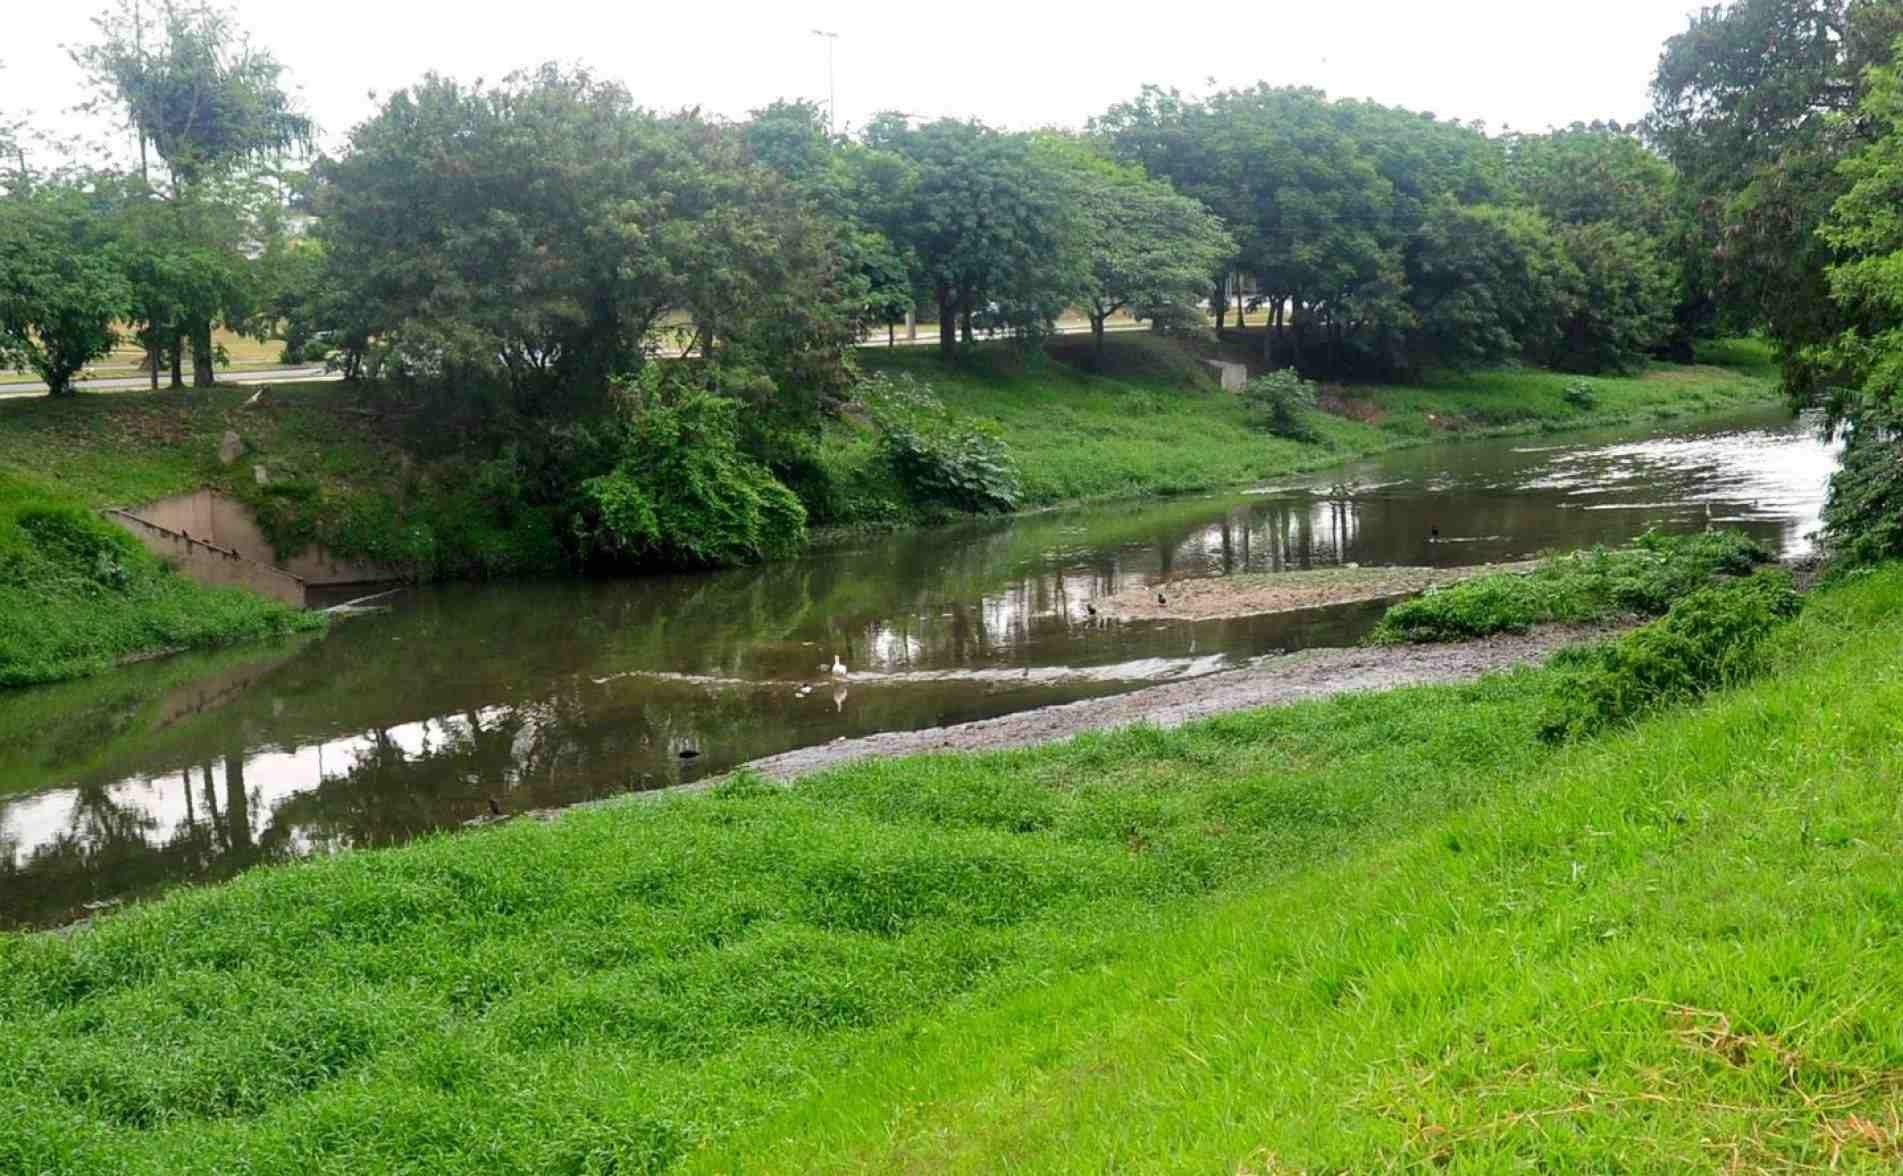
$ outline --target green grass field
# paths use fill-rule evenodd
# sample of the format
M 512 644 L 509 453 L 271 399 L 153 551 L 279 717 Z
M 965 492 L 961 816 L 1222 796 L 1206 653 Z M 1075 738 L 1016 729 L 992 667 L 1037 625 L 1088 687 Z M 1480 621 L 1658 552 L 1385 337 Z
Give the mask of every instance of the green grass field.
M 611 806 L 268 871 L 126 911 L 73 934 L 0 936 L 0 1170 L 249 1171 L 1352 1170 L 1433 1164 L 1461 1171 L 1895 1167 L 1903 1080 L 1903 912 L 1895 865 L 1903 840 L 1897 752 L 1903 712 L 1903 568 L 1890 567 L 1828 589 L 1775 638 L 1769 677 L 1613 734 L 1554 746 L 1534 733 L 1550 670 L 1230 716 L 1169 733 L 1141 729 L 1018 753 L 862 763 L 782 789 L 743 782 L 709 794 Z

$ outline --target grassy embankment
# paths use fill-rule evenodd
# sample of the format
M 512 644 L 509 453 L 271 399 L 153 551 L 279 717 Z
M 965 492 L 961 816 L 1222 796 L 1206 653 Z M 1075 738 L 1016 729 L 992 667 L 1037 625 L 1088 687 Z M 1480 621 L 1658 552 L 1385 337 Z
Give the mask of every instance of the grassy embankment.
M 177 649 L 204 647 L 322 627 L 323 619 L 239 589 L 203 587 L 169 570 L 125 532 L 63 496 L 51 496 L 0 471 L 0 687 L 46 682 L 98 672 L 129 659 Z
M 0 936 L 0 1168 L 39 1171 L 359 1171 L 403 1167 L 481 1171 L 944 1169 L 1279 1171 L 1412 1164 L 1641 1170 L 1829 1163 L 1883 1171 L 1898 1162 L 1903 1091 L 1903 917 L 1893 864 L 1903 847 L 1897 750 L 1903 709 L 1903 567 L 1829 588 L 1771 641 L 1772 673 L 1693 708 L 1669 709 L 1618 733 L 1566 742 L 1538 737 L 1554 671 L 1309 704 L 1008 754 L 857 764 L 784 790 L 743 783 L 712 794 L 635 802 L 269 871 L 111 916 L 75 935 Z

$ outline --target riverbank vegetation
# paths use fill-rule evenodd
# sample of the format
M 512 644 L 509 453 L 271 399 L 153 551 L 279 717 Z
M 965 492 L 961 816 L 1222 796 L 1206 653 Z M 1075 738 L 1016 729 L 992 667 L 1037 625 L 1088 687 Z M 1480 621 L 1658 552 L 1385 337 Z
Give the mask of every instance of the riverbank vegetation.
M 1544 560 L 1530 572 L 1503 572 L 1466 579 L 1457 584 L 1431 588 L 1423 595 L 1390 608 L 1369 638 L 1377 643 L 1466 640 L 1505 631 L 1524 631 L 1537 624 L 1593 622 L 1628 616 L 1661 616 L 1686 594 L 1709 585 L 1714 576 L 1743 576 L 1770 559 L 1770 551 L 1739 533 L 1719 531 L 1687 536 L 1644 535 L 1630 548 L 1581 551 Z
M 169 570 L 124 531 L 71 501 L 48 499 L 0 471 L 0 687 L 33 684 L 99 672 L 133 657 L 321 628 L 324 620 L 239 589 L 203 587 Z
M 1504 433 L 1646 423 L 1764 406 L 1776 400 L 1761 352 L 1745 341 L 1718 349 L 1701 365 L 1654 364 L 1631 376 L 1596 379 L 1590 406 L 1566 399 L 1567 377 L 1524 368 L 1441 377 L 1424 385 L 1330 386 L 1319 407 L 1303 411 L 1307 440 L 1268 435 L 1244 401 L 1215 387 L 1197 351 L 1181 341 L 1139 334 L 1111 338 L 1096 372 L 1074 348 L 1028 356 L 1004 343 L 981 347 L 953 366 L 918 348 L 869 352 L 865 390 L 821 432 L 807 463 L 786 478 L 797 504 L 757 481 L 753 493 L 782 504 L 775 540 L 796 539 L 793 505 L 813 528 L 926 523 L 973 511 L 1222 488 L 1280 476 L 1398 447 Z M 744 451 L 735 446 L 719 403 L 712 424 L 672 407 L 548 435 L 444 435 L 433 417 L 371 385 L 313 384 L 250 388 L 0 402 L 0 471 L 48 496 L 85 506 L 131 505 L 209 484 L 252 505 L 269 537 L 287 552 L 317 541 L 340 555 L 377 562 L 418 580 L 561 572 L 604 559 L 640 563 L 648 548 L 576 529 L 599 515 L 599 495 L 617 483 L 604 455 L 646 453 L 652 461 L 696 462 L 702 472 L 669 483 L 704 485 L 693 506 L 718 504 Z M 673 562 L 723 562 L 764 550 L 759 531 L 729 536 L 739 547 L 662 554 Z M 229 466 L 217 460 L 225 431 L 239 434 L 245 453 Z M 670 445 L 645 449 L 632 439 L 664 426 Z M 667 534 L 686 533 L 664 510 Z
M 1134 730 L 1021 753 L 864 763 L 781 788 L 738 780 L 706 795 L 639 801 L 247 875 L 232 884 L 163 898 L 71 934 L 0 937 L 0 1157 L 31 1170 L 384 1167 L 429 1153 L 442 1165 L 493 1169 L 872 1166 L 987 1167 L 1119 1155 L 1207 1167 L 1362 1167 L 1420 1159 L 1483 1165 L 1527 1158 L 1684 1167 L 1742 1152 L 1761 1163 L 1885 1161 L 1883 1125 L 1902 1048 L 1880 995 L 1902 981 L 1886 869 L 1903 830 L 1888 795 L 1887 734 L 1903 695 L 1889 668 L 1903 661 L 1903 572 L 1888 568 L 1826 589 L 1764 646 L 1770 676 L 1613 732 L 1556 743 L 1539 734 L 1560 669 L 1229 716 L 1173 732 Z

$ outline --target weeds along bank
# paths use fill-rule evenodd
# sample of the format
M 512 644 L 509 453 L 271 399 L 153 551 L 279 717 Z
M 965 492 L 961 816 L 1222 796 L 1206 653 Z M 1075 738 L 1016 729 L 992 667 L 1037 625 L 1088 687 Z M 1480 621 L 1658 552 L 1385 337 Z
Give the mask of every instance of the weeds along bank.
M 1789 622 L 1774 582 L 1751 576 L 1687 598 L 1662 622 L 1698 643 L 1715 616 L 1751 613 L 1751 663 L 1694 667 L 1689 691 L 1656 698 L 1597 732 L 1551 724 L 1571 693 L 1566 667 L 1229 716 L 1168 733 L 1141 729 L 1014 753 L 862 763 L 781 788 L 742 780 L 708 794 L 628 803 L 255 873 L 109 916 L 74 934 L 0 936 L 0 1164 L 32 1171 L 384 1170 L 426 1155 L 442 1170 L 957 1168 L 1103 1166 L 1356 1169 L 1421 1159 L 1497 1165 L 1540 1159 L 1589 1166 L 1703 1166 L 1735 1145 L 1766 1165 L 1825 1161 L 1853 1118 L 1881 1123 L 1903 1047 L 1883 996 L 1903 980 L 1892 868 L 1903 829 L 1895 802 L 1895 716 L 1903 702 L 1903 571 L 1890 566 L 1821 591 Z

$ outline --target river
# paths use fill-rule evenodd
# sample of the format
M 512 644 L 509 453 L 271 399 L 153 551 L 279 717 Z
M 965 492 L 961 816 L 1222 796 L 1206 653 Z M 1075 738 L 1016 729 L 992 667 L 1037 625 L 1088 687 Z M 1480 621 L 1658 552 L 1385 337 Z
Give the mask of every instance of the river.
M 1104 623 L 1085 610 L 1092 598 L 1175 579 L 1339 565 L 1468 565 L 1627 540 L 1644 531 L 1737 527 L 1788 555 L 1807 549 L 1837 455 L 1811 422 L 1768 411 L 1667 429 L 1467 441 L 1407 450 L 1234 493 L 1092 506 L 842 542 L 785 563 L 729 572 L 609 581 L 438 587 L 403 592 L 386 611 L 344 620 L 323 637 L 166 659 L 89 680 L 0 694 L 0 927 L 48 926 L 180 883 L 214 881 L 259 863 L 347 847 L 389 845 L 502 808 L 510 813 L 690 782 L 761 756 L 847 737 L 968 721 L 1225 669 L 1273 650 L 1354 643 L 1381 611 L 1365 605 L 1238 621 Z M 843 685 L 826 673 L 835 655 L 853 670 Z

